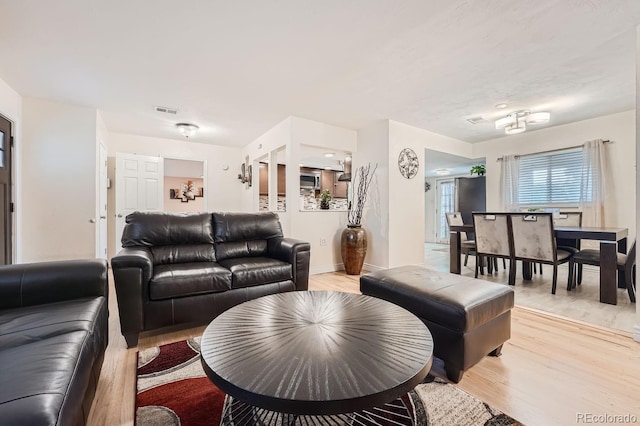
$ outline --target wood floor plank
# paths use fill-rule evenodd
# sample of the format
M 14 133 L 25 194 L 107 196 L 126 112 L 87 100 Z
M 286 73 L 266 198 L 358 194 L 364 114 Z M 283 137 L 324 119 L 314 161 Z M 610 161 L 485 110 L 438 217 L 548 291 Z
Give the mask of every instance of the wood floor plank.
M 594 326 L 526 308 L 517 307 L 512 310 L 512 338 L 505 344 L 501 357 L 487 357 L 468 371 L 457 386 L 526 424 L 535 425 L 575 425 L 577 413 L 621 415 L 632 414 L 640 420 L 640 344 L 634 341 L 628 333 Z M 136 361 L 137 349 L 127 349 L 119 330 L 118 313 L 115 294 L 111 280 L 109 334 L 110 339 L 96 395 L 89 418 L 89 425 L 132 425 L 134 420 Z M 309 290 L 324 290 L 359 293 L 359 277 L 338 272 L 311 276 Z M 204 327 L 149 333 L 141 335 L 139 349 L 147 348 L 177 341 L 202 334 Z

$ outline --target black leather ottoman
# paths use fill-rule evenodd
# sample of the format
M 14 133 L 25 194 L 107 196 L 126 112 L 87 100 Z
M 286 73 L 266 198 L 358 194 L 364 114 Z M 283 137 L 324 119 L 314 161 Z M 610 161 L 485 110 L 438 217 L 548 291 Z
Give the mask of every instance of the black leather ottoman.
M 363 294 L 380 298 L 396 304 L 410 311 L 422 320 L 428 327 L 434 339 L 434 355 L 444 361 L 447 377 L 454 382 L 459 382 L 465 370 L 474 365 L 487 355 L 499 356 L 503 343 L 510 338 L 510 311 L 514 304 L 514 292 L 508 286 L 448 273 L 444 273 L 417 266 L 404 266 L 363 275 L 360 279 L 360 289 Z

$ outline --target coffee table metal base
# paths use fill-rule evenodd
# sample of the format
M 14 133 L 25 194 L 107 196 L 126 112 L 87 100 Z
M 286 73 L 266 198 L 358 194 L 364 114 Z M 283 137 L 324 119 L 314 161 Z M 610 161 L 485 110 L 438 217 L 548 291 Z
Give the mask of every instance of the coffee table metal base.
M 222 419 L 220 424 L 226 426 L 242 426 L 246 425 L 275 426 L 336 426 L 343 425 L 366 426 L 407 425 L 416 426 L 415 412 L 412 406 L 411 396 L 407 394 L 382 406 L 353 413 L 330 415 L 295 415 L 271 411 L 251 405 L 228 396 L 226 401 Z

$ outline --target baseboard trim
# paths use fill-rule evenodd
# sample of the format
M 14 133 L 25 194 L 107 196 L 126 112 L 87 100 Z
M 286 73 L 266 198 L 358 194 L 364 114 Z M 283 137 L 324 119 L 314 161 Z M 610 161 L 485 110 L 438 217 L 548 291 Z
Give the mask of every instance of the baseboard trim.
M 346 270 L 343 263 L 340 263 L 332 265 L 324 265 L 316 267 L 310 268 L 309 273 L 311 275 L 342 271 Z M 386 268 L 366 263 L 363 263 L 363 272 L 373 272 L 383 270 L 388 268 Z
M 338 263 L 340 264 L 329 265 L 325 265 L 312 268 L 311 267 L 308 274 L 313 275 L 327 273 L 345 270 L 343 263 Z
M 363 270 L 365 270 L 371 272 L 379 271 L 387 269 L 387 268 L 382 267 L 366 263 L 363 266 Z
M 640 324 L 636 324 L 633 329 L 633 339 L 638 342 L 640 342 Z

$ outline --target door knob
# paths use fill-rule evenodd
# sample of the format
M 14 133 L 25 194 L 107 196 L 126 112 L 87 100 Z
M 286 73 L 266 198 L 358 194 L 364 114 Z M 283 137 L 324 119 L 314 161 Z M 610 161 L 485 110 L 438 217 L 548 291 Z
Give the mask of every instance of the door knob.
M 117 216 L 118 218 L 122 218 L 122 214 L 118 214 Z
M 92 223 L 96 223 L 96 220 L 93 218 L 88 220 L 90 221 L 88 222 Z
M 106 216 L 100 216 L 100 219 L 106 219 Z

